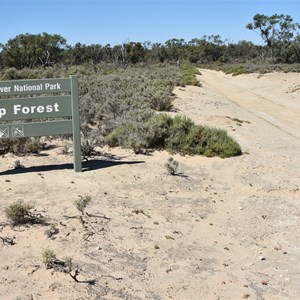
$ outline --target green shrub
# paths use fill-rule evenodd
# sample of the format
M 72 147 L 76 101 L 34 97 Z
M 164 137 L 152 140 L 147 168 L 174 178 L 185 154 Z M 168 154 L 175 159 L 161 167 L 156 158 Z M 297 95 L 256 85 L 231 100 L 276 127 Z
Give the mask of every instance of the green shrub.
M 300 64 L 289 64 L 277 63 L 265 61 L 257 60 L 259 61 L 252 60 L 254 61 L 248 61 L 244 63 L 225 63 L 227 64 L 221 63 L 212 63 L 205 65 L 201 65 L 202 68 L 206 68 L 215 70 L 222 71 L 227 74 L 231 74 L 234 76 L 247 73 L 258 73 L 263 74 L 272 72 L 276 71 L 281 72 L 300 72 Z
M 25 203 L 21 200 L 18 201 L 13 203 L 7 207 L 5 208 L 4 212 L 6 216 L 7 219 L 11 222 L 13 226 L 30 223 L 31 224 L 40 224 L 44 222 L 45 220 L 41 215 L 35 214 L 30 211 L 34 208 L 34 205 L 32 204 Z
M 181 83 L 181 85 L 186 86 L 184 85 L 201 86 L 201 84 L 197 78 L 196 75 L 200 75 L 201 74 L 197 68 L 194 65 L 184 64 L 180 66 L 179 72 L 179 76 Z
M 54 251 L 49 249 L 47 249 L 43 251 L 42 254 L 43 263 L 45 264 L 46 269 L 48 269 L 53 268 L 53 264 L 54 266 L 56 259 L 57 261 L 56 255 Z
M 197 125 L 190 119 L 184 116 L 175 116 L 174 118 L 164 113 L 162 114 L 154 115 L 148 122 L 144 124 L 143 130 L 138 131 L 136 127 L 131 123 L 116 128 L 108 137 L 107 141 L 110 146 L 122 146 L 128 148 L 133 148 L 132 145 L 137 144 L 141 145 L 145 148 L 156 149 L 166 149 L 171 152 L 191 155 L 204 155 L 208 157 L 217 156 L 224 158 L 239 155 L 241 154 L 241 149 L 237 142 L 227 135 L 225 130 L 218 129 Z
M 205 127 L 201 126 L 192 125 L 189 131 L 183 139 L 183 142 L 182 140 L 183 145 L 181 151 L 182 153 L 192 155 L 203 155 L 205 152 L 207 142 L 206 139 L 209 138 L 204 135 Z
M 1 80 L 14 80 L 19 79 L 17 73 L 18 72 L 16 68 L 12 67 L 11 68 L 5 69 L 1 77 Z
M 100 145 L 104 139 L 107 139 L 107 143 L 114 145 L 119 144 L 123 144 L 134 149 L 135 152 L 139 152 L 147 146 L 144 142 L 146 140 L 144 126 L 152 116 L 155 111 L 168 111 L 172 109 L 172 103 L 175 97 L 173 90 L 176 85 L 184 84 L 178 76 L 178 67 L 172 65 L 164 64 L 130 67 L 119 69 L 112 65 L 105 64 L 94 66 L 90 64 L 86 64 L 78 66 L 72 66 L 64 69 L 57 66 L 49 67 L 45 69 L 41 68 L 31 69 L 26 68 L 19 70 L 14 68 L 2 70 L 0 74 L 4 79 L 53 78 L 66 77 L 74 73 L 79 74 L 80 113 L 82 128 L 86 126 L 92 128 L 100 138 Z M 24 154 L 30 152 L 38 153 L 39 149 L 38 143 L 28 139 L 12 139 L 5 141 L 0 141 L 0 154 L 4 154 L 8 152 L 12 152 L 16 154 Z M 82 147 L 84 156 L 89 156 L 99 144 L 91 135 L 84 135 Z M 127 139 L 121 139 L 120 135 L 113 134 L 109 136 L 114 130 L 127 132 Z
M 207 137 L 206 141 L 207 145 L 203 155 L 208 156 L 206 157 L 218 156 L 222 158 L 230 157 L 234 156 L 241 155 L 242 151 L 239 145 L 234 139 L 229 136 L 228 136 L 226 131 L 221 129 L 207 128 L 206 129 L 205 134 Z
M 188 118 L 184 116 L 175 116 L 173 120 L 172 125 L 170 128 L 169 134 L 167 138 L 166 139 L 166 148 L 172 151 L 173 152 L 180 152 L 182 153 L 186 145 L 186 139 L 194 124 L 191 119 Z M 183 153 L 186 154 L 190 154 L 188 153 Z
M 74 203 L 76 207 L 81 213 L 83 215 L 84 215 L 84 211 L 87 206 L 89 205 L 92 200 L 92 197 L 90 195 L 82 196 L 80 194 L 79 199 L 74 200 Z
M 42 259 L 46 269 L 53 269 L 56 271 L 58 271 L 70 274 L 73 279 L 74 278 L 77 281 L 70 273 L 73 269 L 73 258 L 69 256 L 67 256 L 63 259 L 58 259 L 54 251 L 49 249 L 45 249 L 42 253 Z
M 234 67 L 224 68 L 224 72 L 227 74 L 232 74 L 232 76 L 236 76 L 247 73 L 246 68 L 245 70 L 244 66 L 236 66 L 238 67 L 232 66 Z
M 168 138 L 170 131 L 170 129 L 173 124 L 173 120 L 168 114 L 164 113 L 154 115 L 152 118 L 150 118 L 146 125 L 147 130 L 146 135 L 146 141 L 147 147 L 157 149 L 164 149 L 166 144 L 166 139 Z
M 120 141 L 120 137 L 121 137 L 120 133 L 122 132 L 120 128 L 117 128 L 109 134 L 105 139 L 105 142 L 108 146 L 112 147 L 116 147 L 123 144 Z
M 130 148 L 136 153 L 142 153 L 145 149 L 149 148 L 146 137 L 147 131 L 147 123 L 143 122 L 144 118 L 142 117 L 138 120 L 135 118 L 142 115 L 137 115 L 135 116 L 129 117 L 124 120 L 120 126 L 119 126 L 112 132 L 106 137 L 105 141 L 108 145 L 112 147 L 117 146 L 122 146 L 126 148 Z M 145 118 L 147 120 L 148 117 Z

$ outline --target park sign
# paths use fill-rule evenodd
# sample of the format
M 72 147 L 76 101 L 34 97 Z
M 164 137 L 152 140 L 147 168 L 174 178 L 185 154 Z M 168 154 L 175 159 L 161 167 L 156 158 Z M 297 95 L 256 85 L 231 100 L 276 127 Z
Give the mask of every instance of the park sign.
M 73 145 L 74 167 L 75 172 L 82 172 L 81 153 L 80 128 L 78 82 L 77 76 L 70 76 L 70 78 L 30 80 L 0 81 L 0 139 L 22 138 L 27 137 L 44 136 L 48 136 L 64 134 L 73 134 Z M 31 122 L 35 119 L 47 119 L 47 121 L 39 122 L 41 121 Z M 9 121 L 18 121 L 13 123 L 6 123 Z M 68 116 L 68 119 L 60 119 Z M 19 122 L 23 120 L 27 120 L 27 122 Z

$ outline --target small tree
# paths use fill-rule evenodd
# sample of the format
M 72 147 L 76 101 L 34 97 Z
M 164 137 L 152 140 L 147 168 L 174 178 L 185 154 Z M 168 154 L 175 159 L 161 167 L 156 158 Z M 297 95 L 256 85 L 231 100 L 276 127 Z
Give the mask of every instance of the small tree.
M 29 33 L 17 35 L 14 39 L 9 39 L 5 45 L 1 45 L 2 51 L 2 57 L 4 65 L 10 67 L 14 67 L 18 69 L 26 68 L 33 68 L 39 66 L 41 66 L 45 68 L 53 64 L 58 62 L 62 57 L 62 52 L 66 45 L 66 39 L 61 36 L 57 34 L 52 35 L 45 32 L 41 34 L 29 34 Z
M 282 15 L 275 14 L 271 16 L 267 16 L 262 14 L 256 14 L 253 18 L 253 22 L 246 25 L 246 28 L 253 31 L 258 33 L 261 37 L 267 46 L 270 51 L 271 57 L 273 60 L 274 56 L 274 52 L 276 47 L 280 46 L 285 43 L 289 43 L 293 38 L 295 33 L 300 27 L 300 23 L 294 23 L 292 16 L 280 14 Z

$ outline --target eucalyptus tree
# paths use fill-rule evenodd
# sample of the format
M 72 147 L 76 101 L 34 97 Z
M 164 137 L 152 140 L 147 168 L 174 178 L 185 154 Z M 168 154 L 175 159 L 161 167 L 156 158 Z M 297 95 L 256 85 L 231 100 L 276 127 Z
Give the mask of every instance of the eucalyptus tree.
M 158 62 L 163 63 L 166 59 L 167 57 L 166 48 L 163 44 L 159 43 L 153 43 L 152 45 L 151 43 L 151 48 L 149 52 L 148 53 L 147 57 L 150 62 Z
M 172 60 L 178 61 L 180 57 L 181 53 L 183 49 L 186 45 L 186 42 L 182 39 L 173 38 L 168 40 L 165 43 L 166 52 L 168 56 L 169 59 Z
M 300 26 L 299 24 L 294 22 L 292 17 L 288 15 L 280 14 L 275 14 L 271 16 L 260 14 L 256 14 L 253 18 L 253 22 L 246 25 L 246 28 L 255 32 L 258 33 L 269 50 L 271 58 L 274 59 L 275 54 L 275 50 L 278 49 L 284 45 L 292 42 L 295 35 Z
M 15 38 L 9 39 L 7 43 L 2 46 L 2 56 L 4 65 L 10 67 L 14 67 L 18 69 L 26 68 L 33 68 L 39 66 L 46 67 L 58 62 L 62 59 L 62 53 L 66 45 L 66 39 L 61 36 L 57 34 L 52 35 L 47 33 L 39 34 L 31 34 L 28 33 L 24 34 L 18 34 Z

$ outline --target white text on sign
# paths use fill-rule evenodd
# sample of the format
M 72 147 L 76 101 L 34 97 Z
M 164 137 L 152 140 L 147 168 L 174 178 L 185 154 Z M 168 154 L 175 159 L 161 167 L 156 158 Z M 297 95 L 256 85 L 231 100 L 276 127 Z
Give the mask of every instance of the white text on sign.
M 35 106 L 37 105 L 29 106 L 23 106 L 20 104 L 13 105 L 13 114 L 16 115 L 25 114 L 23 115 L 38 113 L 46 113 L 59 112 L 59 105 L 60 104 L 56 103 L 52 105 L 41 105 Z M 1 108 L 0 106 L 0 119 L 4 116 L 5 116 L 7 112 L 5 108 Z
M 59 83 L 53 83 L 55 84 L 49 83 L 41 83 L 39 84 L 34 85 L 24 84 L 22 85 L 16 84 L 12 86 L 8 86 L 0 87 L 0 95 L 1 93 L 3 94 L 13 92 L 11 91 L 18 92 L 26 92 L 45 91 L 49 91 L 54 90 L 52 91 L 61 90 L 61 84 Z

